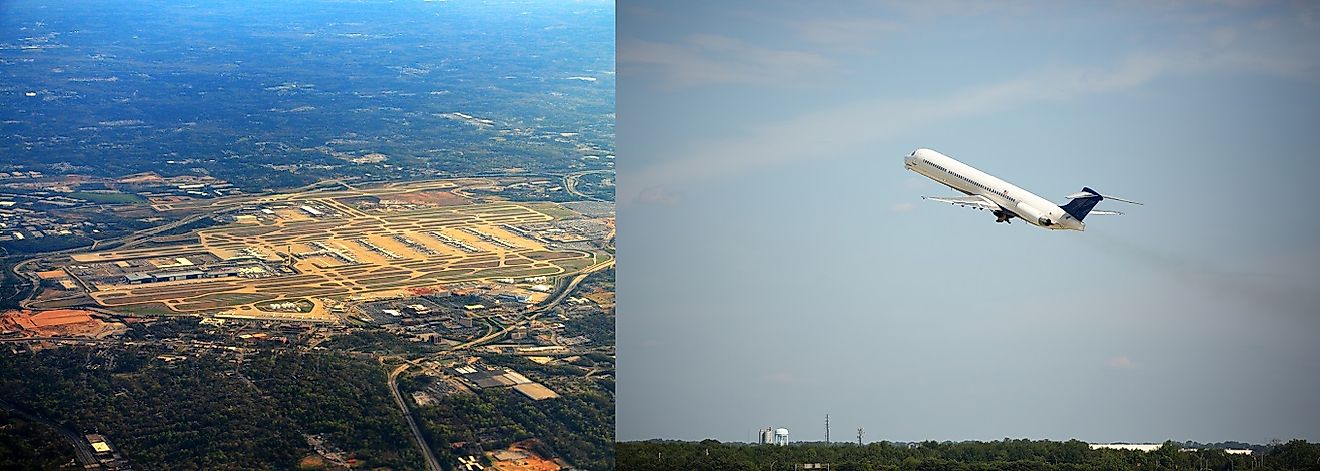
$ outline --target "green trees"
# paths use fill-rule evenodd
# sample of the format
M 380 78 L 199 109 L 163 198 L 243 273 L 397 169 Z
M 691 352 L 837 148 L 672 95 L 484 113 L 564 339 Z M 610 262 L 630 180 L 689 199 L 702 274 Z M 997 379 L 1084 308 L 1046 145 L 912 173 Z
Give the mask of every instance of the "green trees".
M 152 346 L 99 348 L 67 347 L 30 354 L 0 355 L 0 399 L 79 433 L 99 432 L 108 436 L 139 469 L 294 469 L 300 459 L 314 453 L 304 435 L 318 434 L 368 468 L 385 467 L 397 470 L 421 469 L 421 460 L 385 385 L 385 372 L 374 362 L 334 353 L 250 352 L 243 359 L 204 351 L 191 352 L 189 358 L 167 363 L 155 357 L 175 351 Z M 0 463 L 26 458 L 0 447 Z
M 267 467 L 293 463 L 310 449 L 296 431 L 296 426 L 272 404 L 226 373 L 232 366 L 193 359 L 167 365 L 162 362 L 139 362 L 139 357 L 153 358 L 158 352 L 154 349 L 111 351 L 88 348 L 63 348 L 31 354 L 0 357 L 0 393 L 5 401 L 80 433 L 100 432 L 110 437 L 129 459 L 145 468 L 198 469 Z M 137 364 L 138 368 L 119 368 L 126 364 Z
M 1279 469 L 1297 469 L 1320 470 L 1320 444 L 1314 444 L 1301 440 L 1293 440 L 1275 448 L 1265 456 L 1265 465 Z
M 1105 449 L 1093 450 L 1085 443 L 1075 440 L 1063 442 L 1004 439 L 990 442 L 924 442 L 913 447 L 893 445 L 887 442 L 874 443 L 863 446 L 849 445 L 797 444 L 783 447 L 740 444 L 723 444 L 714 441 L 692 442 L 653 441 L 620 443 L 615 446 L 618 470 L 709 469 L 792 470 L 794 465 L 806 463 L 829 463 L 834 470 L 976 471 L 980 470 L 1065 471 L 1208 469 L 1217 470 L 1259 469 L 1274 470 L 1320 470 L 1320 445 L 1296 440 L 1263 452 L 1262 456 L 1229 455 L 1222 450 L 1183 451 L 1177 443 L 1169 442 L 1161 449 L 1147 453 L 1138 451 Z
M 0 468 L 16 470 L 31 470 L 54 469 L 74 459 L 74 453 L 70 445 L 66 442 L 51 428 L 28 420 L 4 410 L 0 410 L 0 464 Z

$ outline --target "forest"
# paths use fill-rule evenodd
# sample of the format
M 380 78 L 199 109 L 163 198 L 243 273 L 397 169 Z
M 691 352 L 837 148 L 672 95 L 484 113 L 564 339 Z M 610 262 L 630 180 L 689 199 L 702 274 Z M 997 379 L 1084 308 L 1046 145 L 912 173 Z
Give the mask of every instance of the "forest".
M 1150 452 L 1105 449 L 1093 450 L 1086 443 L 1075 440 L 1063 441 L 1005 439 L 1000 441 L 978 442 L 925 442 L 906 444 L 879 442 L 860 446 L 855 444 L 794 444 L 787 446 L 755 445 L 707 440 L 700 442 L 654 441 L 618 443 L 616 447 L 618 469 L 631 471 L 688 470 L 800 470 L 804 464 L 828 464 L 830 470 L 846 471 L 899 470 L 926 471 L 1021 470 L 1041 471 L 1060 470 L 1079 471 L 1196 469 L 1201 470 L 1320 470 L 1320 445 L 1298 440 L 1261 447 L 1252 455 L 1231 455 L 1220 449 L 1203 448 L 1196 451 L 1182 451 L 1188 447 L 1169 441 L 1158 450 Z
M 102 433 L 112 440 L 137 469 L 296 469 L 300 460 L 314 453 L 305 436 L 318 435 L 366 468 L 421 469 L 421 457 L 410 444 L 409 433 L 385 386 L 385 373 L 375 361 L 334 353 L 250 352 L 238 357 L 197 351 L 183 355 L 162 347 L 93 348 L 69 347 L 0 356 L 0 399 L 11 408 L 79 433 Z M 37 443 L 0 448 L 0 463 L 47 463 L 72 459 L 72 448 L 46 437 L 24 434 Z M 40 430 L 38 426 L 13 414 L 1 417 L 0 430 Z

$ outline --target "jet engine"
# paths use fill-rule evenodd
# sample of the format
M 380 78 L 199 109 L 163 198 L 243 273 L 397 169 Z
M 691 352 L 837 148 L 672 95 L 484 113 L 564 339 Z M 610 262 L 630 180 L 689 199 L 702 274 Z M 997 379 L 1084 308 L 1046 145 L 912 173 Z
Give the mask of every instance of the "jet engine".
M 1052 226 L 1055 222 L 1044 213 L 1025 203 L 1019 202 L 1017 205 L 1018 213 L 1023 216 L 1033 218 L 1042 226 Z

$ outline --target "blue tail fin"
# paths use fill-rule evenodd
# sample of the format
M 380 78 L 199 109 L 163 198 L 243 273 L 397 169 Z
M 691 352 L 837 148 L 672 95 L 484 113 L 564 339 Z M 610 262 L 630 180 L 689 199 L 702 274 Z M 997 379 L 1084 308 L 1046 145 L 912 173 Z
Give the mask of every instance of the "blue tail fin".
M 1104 199 L 1098 192 L 1085 186 L 1082 191 L 1091 195 L 1074 198 L 1065 205 L 1061 207 L 1064 211 L 1071 215 L 1079 221 L 1083 220 L 1085 217 L 1093 208 L 1097 203 Z

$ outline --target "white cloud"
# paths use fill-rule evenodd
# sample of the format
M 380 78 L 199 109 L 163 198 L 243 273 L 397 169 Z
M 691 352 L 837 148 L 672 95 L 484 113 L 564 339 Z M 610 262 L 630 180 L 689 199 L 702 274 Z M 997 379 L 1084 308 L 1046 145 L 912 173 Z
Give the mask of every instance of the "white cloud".
M 740 136 L 704 142 L 690 142 L 690 152 L 674 152 L 685 157 L 666 161 L 635 172 L 626 188 L 648 189 L 653 187 L 668 186 L 740 172 L 748 169 L 805 159 L 825 158 L 861 144 L 894 136 L 949 119 L 986 113 L 1046 100 L 1068 99 L 1075 96 L 1132 87 L 1151 80 L 1167 68 L 1168 61 L 1156 56 L 1136 56 L 1113 68 L 1095 69 L 1073 69 L 1039 72 L 1013 80 L 983 86 L 945 96 L 925 100 L 884 98 L 861 101 L 800 115 L 791 119 L 752 130 Z
M 671 192 L 666 186 L 660 185 L 646 187 L 635 195 L 634 201 L 643 204 L 649 204 L 672 205 L 682 200 L 681 195 Z
M 844 19 L 813 19 L 796 22 L 792 26 L 803 40 L 814 43 L 854 48 L 874 39 L 898 32 L 903 30 L 901 23 L 889 19 L 871 18 L 846 18 Z
M 834 65 L 833 61 L 821 55 L 805 51 L 775 49 L 754 45 L 738 39 L 714 34 L 697 34 L 688 36 L 676 43 L 670 43 L 636 39 L 620 39 L 617 56 L 621 73 L 635 76 L 645 74 L 656 76 L 671 87 L 766 83 L 789 83 L 799 77 L 807 76 Z
M 912 203 L 904 202 L 894 204 L 889 207 L 889 211 L 894 213 L 898 213 L 909 212 L 915 209 L 915 205 L 912 204 Z
M 1061 68 L 1036 71 L 1015 79 L 979 86 L 943 96 L 925 99 L 885 97 L 861 101 L 803 114 L 728 138 L 689 142 L 685 149 L 672 149 L 672 154 L 685 156 L 637 170 L 626 189 L 679 185 L 693 181 L 737 173 L 745 170 L 807 159 L 828 158 L 865 144 L 915 131 L 947 120 L 990 113 L 1046 101 L 1061 100 L 1134 88 L 1171 74 L 1202 74 L 1217 70 L 1249 71 L 1254 73 L 1313 80 L 1317 73 L 1317 62 L 1283 54 L 1265 54 L 1247 50 L 1201 49 L 1134 54 L 1112 66 Z
M 1116 369 L 1131 369 L 1136 368 L 1139 366 L 1127 356 L 1125 355 L 1111 358 L 1106 362 L 1107 366 Z
M 808 385 L 818 382 L 814 379 L 801 377 L 789 372 L 779 371 L 781 372 L 775 372 L 762 377 L 763 381 L 776 384 L 785 385 Z

